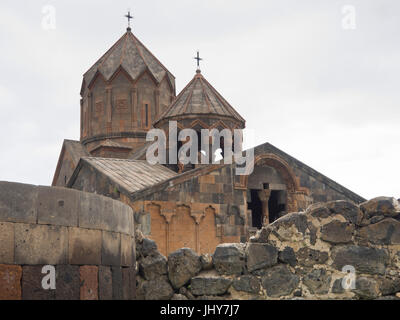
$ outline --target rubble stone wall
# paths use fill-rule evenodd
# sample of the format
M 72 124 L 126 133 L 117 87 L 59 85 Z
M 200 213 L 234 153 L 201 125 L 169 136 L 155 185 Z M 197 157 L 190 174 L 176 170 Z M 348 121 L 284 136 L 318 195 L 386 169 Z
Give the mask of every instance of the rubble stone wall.
M 144 237 L 139 231 L 136 235 L 137 281 L 137 299 L 291 299 L 400 299 L 400 204 L 395 198 L 379 197 L 358 205 L 348 201 L 336 201 L 312 204 L 304 212 L 290 213 L 263 228 L 246 243 L 227 243 L 218 245 L 214 253 L 199 255 L 189 248 L 183 248 L 170 253 L 167 258 L 158 252 L 155 242 Z
M 5 182 L 0 182 L 0 300 L 37 299 L 72 299 L 76 300 L 103 299 L 135 299 L 135 250 L 133 214 L 130 207 L 120 202 L 101 196 L 58 187 L 47 187 Z M 48 273 L 42 273 L 42 267 L 49 265 L 55 267 L 55 289 L 43 289 L 42 280 Z

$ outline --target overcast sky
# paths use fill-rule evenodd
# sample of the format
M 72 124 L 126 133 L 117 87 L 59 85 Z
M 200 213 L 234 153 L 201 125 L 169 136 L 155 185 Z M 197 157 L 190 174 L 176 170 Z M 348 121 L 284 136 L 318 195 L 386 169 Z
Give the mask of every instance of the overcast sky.
M 134 16 L 132 31 L 175 76 L 178 93 L 194 75 L 196 66 L 193 58 L 198 48 L 204 60 L 201 67 L 204 76 L 247 121 L 247 129 L 254 131 L 252 145 L 268 142 L 348 188 L 366 198 L 384 195 L 400 198 L 400 126 L 400 0 L 312 0 L 236 1 L 230 0 L 66 1 L 17 1 L 1 0 L 0 5 L 0 154 L 0 180 L 50 185 L 64 138 L 79 140 L 79 93 L 83 74 L 125 31 L 127 22 L 123 16 L 129 7 Z M 55 29 L 47 18 L 49 5 L 55 9 Z M 351 9 L 343 9 L 347 4 L 355 8 L 355 21 Z

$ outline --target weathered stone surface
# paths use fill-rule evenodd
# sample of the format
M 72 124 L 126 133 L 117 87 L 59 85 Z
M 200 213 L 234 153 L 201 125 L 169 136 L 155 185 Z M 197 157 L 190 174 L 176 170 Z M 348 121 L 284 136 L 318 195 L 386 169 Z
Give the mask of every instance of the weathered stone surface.
M 282 240 L 292 240 L 294 229 L 293 231 L 292 226 L 296 228 L 297 232 L 301 233 L 304 235 L 306 231 L 308 225 L 307 218 L 306 214 L 302 213 L 290 213 L 276 220 L 271 224 L 269 225 L 275 235 Z
M 260 289 L 260 282 L 258 278 L 254 276 L 250 275 L 244 275 L 240 277 L 235 279 L 234 278 L 232 285 L 234 289 L 238 291 L 242 291 L 255 294 L 259 293 Z
M 80 279 L 81 283 L 80 292 L 80 299 L 83 300 L 98 300 L 98 267 L 96 266 L 81 266 L 80 269 Z
M 331 277 L 327 272 L 325 269 L 313 269 L 313 270 L 305 275 L 303 279 L 303 283 L 307 286 L 311 294 L 327 294 L 329 291 L 331 279 Z
M 268 244 L 256 243 L 249 243 L 246 248 L 246 252 L 247 268 L 249 272 L 255 271 L 255 270 L 269 267 L 277 264 L 278 254 L 278 250 L 273 246 Z
M 333 284 L 332 287 L 332 288 L 331 292 L 337 294 L 341 294 L 345 292 L 345 288 L 344 290 L 342 283 L 342 278 L 338 279 L 336 279 Z
M 11 223 L 0 222 L 0 264 L 13 264 L 14 262 L 14 225 L 15 224 Z
M 162 277 L 159 278 L 159 279 L 147 281 L 143 284 L 143 288 L 145 300 L 168 300 L 173 296 L 174 292 L 172 286 L 170 285 L 168 280 L 166 276 Z
M 133 222 L 133 215 L 131 209 L 126 205 L 121 202 L 117 201 L 101 196 L 82 192 L 80 193 L 81 199 L 79 209 L 79 226 L 83 228 L 93 229 L 97 229 L 128 234 L 132 234 Z
M 358 206 L 352 202 L 343 200 L 339 200 L 337 201 L 333 201 L 326 203 L 327 208 L 331 211 L 332 214 L 339 214 L 343 216 L 348 221 L 353 224 L 359 225 L 361 222 L 363 218 L 363 216 L 362 212 Z
M 355 229 L 353 224 L 337 221 L 339 220 L 334 220 L 329 223 L 321 227 L 321 239 L 327 242 L 336 244 L 345 243 L 351 242 L 353 235 Z
M 7 182 L 0 181 L 0 221 L 8 222 L 36 223 L 37 217 L 37 205 L 38 189 L 36 186 L 24 184 Z
M 377 223 L 369 225 L 360 229 L 359 234 L 358 232 L 360 238 L 371 243 L 381 245 L 400 244 L 400 222 L 392 218 L 387 218 Z
M 184 285 L 202 269 L 202 265 L 199 256 L 191 249 L 187 248 L 183 248 L 171 253 L 168 257 L 168 273 L 169 279 L 172 285 L 176 289 L 178 289 Z
M 228 289 L 233 280 L 221 277 L 203 276 L 198 276 L 191 279 L 191 291 L 194 295 L 198 296 L 205 295 L 221 295 L 225 293 Z
M 115 266 L 121 266 L 121 240 L 120 233 L 109 232 L 107 231 L 102 231 L 102 246 L 101 250 L 102 260 L 102 265 Z
M 118 266 L 113 266 L 111 267 L 112 277 L 112 294 L 113 300 L 122 300 L 123 296 L 123 283 L 122 272 L 122 268 Z
M 272 232 L 272 229 L 269 224 L 268 226 L 263 227 L 259 230 L 257 231 L 256 235 L 250 238 L 250 242 L 255 243 L 264 243 L 268 241 L 268 238 L 271 232 Z
M 213 267 L 213 262 L 212 255 L 208 254 L 204 254 L 200 255 L 200 260 L 202 268 L 202 270 L 211 270 Z
M 377 197 L 361 204 L 360 207 L 364 212 L 367 217 L 372 217 L 376 215 L 383 215 L 387 217 L 396 217 L 400 215 L 400 204 L 395 198 L 391 197 Z
M 156 279 L 162 275 L 166 275 L 167 273 L 167 259 L 161 254 L 157 252 L 154 253 L 144 258 L 140 261 L 139 266 L 140 274 L 147 280 L 151 280 Z
M 358 277 L 356 281 L 356 287 L 353 291 L 356 295 L 362 299 L 372 299 L 378 297 L 379 293 L 378 286 L 377 282 L 373 279 L 364 277 Z
M 325 263 L 328 259 L 328 253 L 312 249 L 307 247 L 303 247 L 297 252 L 296 253 L 296 258 L 299 264 L 301 265 L 310 267 L 316 264 L 321 264 Z
M 297 259 L 296 261 L 296 256 L 294 251 L 293 248 L 289 247 L 285 247 L 283 251 L 279 252 L 279 253 L 278 257 L 281 262 L 289 264 L 291 266 L 295 266 Z
M 51 289 L 45 290 L 42 286 L 42 280 L 45 275 L 46 274 L 42 274 L 42 265 L 35 266 L 23 266 L 22 281 L 22 300 L 54 300 L 56 291 Z
M 66 226 L 77 226 L 78 222 L 78 215 L 80 196 L 81 193 L 75 190 L 56 187 L 51 188 L 40 186 L 38 188 L 38 202 L 37 211 L 39 224 L 46 224 Z
M 181 294 L 187 297 L 189 301 L 190 300 L 194 300 L 195 298 L 191 292 L 185 287 L 181 287 L 179 290 L 179 294 Z
M 15 262 L 22 265 L 27 264 L 33 265 L 40 264 L 45 264 L 54 265 L 67 263 L 68 241 L 68 233 L 66 227 L 56 226 L 37 225 L 27 224 L 19 224 L 15 224 Z
M 368 224 L 373 224 L 377 223 L 382 220 L 385 219 L 385 216 L 381 215 L 382 216 L 373 216 L 369 221 L 370 223 Z
M 185 296 L 181 294 L 174 294 L 171 299 L 172 300 L 187 300 L 189 299 Z
M 278 297 L 283 296 L 290 295 L 299 284 L 299 277 L 291 272 L 286 265 L 278 265 L 267 270 L 265 275 L 262 279 L 262 285 L 265 289 L 268 296 L 273 297 Z
M 89 264 L 97 265 L 101 265 L 101 250 L 102 234 L 100 230 L 93 230 L 71 227 L 73 228 L 69 228 L 69 263 L 74 264 L 80 265 L 84 264 L 91 265 Z
M 80 296 L 80 279 L 79 266 L 63 265 L 57 265 L 56 268 L 56 300 L 79 300 Z
M 216 269 L 218 273 L 227 275 L 234 274 L 239 275 L 244 271 L 245 265 L 245 250 L 244 245 L 235 243 L 226 243 L 218 245 L 213 256 L 213 262 Z
M 98 269 L 99 275 L 99 299 L 102 300 L 112 300 L 112 275 L 111 268 L 107 266 L 99 266 L 99 271 Z
M 386 278 L 381 278 L 377 280 L 379 287 L 379 289 L 382 295 L 392 295 L 398 293 L 396 292 L 400 292 L 400 279 L 399 277 L 395 278 L 390 278 L 384 277 Z
M 335 247 L 332 251 L 333 266 L 339 270 L 342 270 L 343 266 L 350 265 L 354 267 L 357 273 L 381 274 L 385 274 L 385 268 L 389 261 L 389 256 L 387 250 L 383 249 L 363 247 L 352 245 L 351 246 Z
M 306 215 L 310 215 L 317 218 L 326 218 L 330 216 L 331 214 L 330 210 L 327 208 L 325 203 L 318 202 L 318 203 L 311 204 L 305 211 Z
M 311 245 L 315 245 L 316 243 L 317 238 L 317 234 L 318 228 L 310 221 L 308 222 L 309 236 Z
M 157 251 L 157 244 L 153 240 L 146 238 L 144 238 L 140 248 L 140 253 L 145 257 L 154 252 Z
M 8 265 L 0 264 L 0 300 L 21 300 L 21 287 L 22 267 L 15 265 Z
M 131 272 L 131 268 L 122 268 L 122 299 L 125 300 L 130 300 L 134 298 L 134 293 L 135 289 L 131 287 L 132 283 L 131 275 L 132 277 L 133 273 Z M 135 286 L 136 286 L 135 282 L 134 285 Z
M 121 265 L 124 266 L 132 266 L 134 261 L 133 256 L 134 258 L 133 249 L 134 245 L 133 238 L 129 235 L 122 234 L 120 235 L 121 239 Z

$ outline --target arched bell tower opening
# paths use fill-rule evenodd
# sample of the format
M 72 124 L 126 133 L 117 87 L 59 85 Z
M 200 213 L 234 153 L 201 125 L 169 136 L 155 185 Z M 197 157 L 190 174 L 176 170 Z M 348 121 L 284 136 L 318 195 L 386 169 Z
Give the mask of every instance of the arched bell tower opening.
M 246 198 L 248 213 L 248 227 L 251 229 L 259 229 L 264 225 L 271 223 L 290 212 L 295 212 L 305 205 L 308 200 L 308 191 L 304 188 L 300 187 L 298 179 L 295 175 L 290 167 L 284 160 L 273 154 L 264 154 L 255 158 L 254 170 L 251 174 L 242 176 L 241 183 L 246 190 Z

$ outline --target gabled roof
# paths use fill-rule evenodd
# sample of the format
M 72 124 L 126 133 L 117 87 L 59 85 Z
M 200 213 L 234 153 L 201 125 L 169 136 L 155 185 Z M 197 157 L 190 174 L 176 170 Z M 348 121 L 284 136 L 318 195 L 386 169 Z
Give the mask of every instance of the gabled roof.
M 177 175 L 175 172 L 161 165 L 152 165 L 144 160 L 137 160 L 117 159 L 107 158 L 87 157 L 81 159 L 108 177 L 113 181 L 125 189 L 130 193 L 133 193 L 152 186 L 161 182 L 169 179 Z
M 244 124 L 245 120 L 240 115 L 212 86 L 201 74 L 200 70 L 197 70 L 196 75 L 180 93 L 168 108 L 159 117 L 154 124 L 155 124 L 161 120 L 179 116 L 192 115 L 215 115 L 234 118 L 236 120 Z
M 73 166 L 76 167 L 81 157 L 84 157 L 91 156 L 86 148 L 80 141 L 70 140 L 65 139 L 64 141 L 58 161 L 55 173 L 53 178 L 52 185 L 55 185 L 58 178 L 59 173 L 64 160 L 64 155 L 66 151 L 71 157 L 72 163 L 73 161 Z
M 166 76 L 175 91 L 175 78 L 147 48 L 138 40 L 128 28 L 126 33 L 83 75 L 85 85 L 88 86 L 94 79 L 97 73 L 100 73 L 106 81 L 110 80 L 117 70 L 121 68 L 135 81 L 141 74 L 147 70 L 159 84 Z

